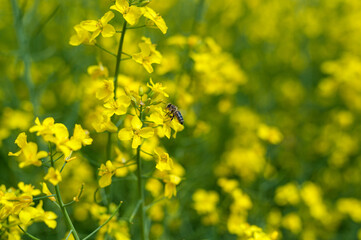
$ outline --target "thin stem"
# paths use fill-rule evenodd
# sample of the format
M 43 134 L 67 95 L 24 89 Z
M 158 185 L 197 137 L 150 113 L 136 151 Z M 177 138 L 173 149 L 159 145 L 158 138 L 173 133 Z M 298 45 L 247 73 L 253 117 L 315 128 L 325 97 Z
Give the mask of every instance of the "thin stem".
M 140 25 L 142 26 L 129 27 L 126 29 L 136 29 L 146 27 L 146 25 Z
M 117 56 L 115 69 L 114 82 L 114 99 L 116 99 L 116 94 L 118 78 L 119 71 L 121 59 L 122 52 L 124 40 L 126 30 L 127 22 L 124 20 L 122 31 L 119 44 Z
M 109 54 L 115 57 L 116 57 L 118 56 L 108 50 L 99 45 L 100 44 L 95 43 L 95 47 L 96 46 L 100 49 Z
M 84 240 L 88 239 L 98 232 L 98 231 L 112 219 L 119 210 L 119 209 L 123 202 L 119 202 L 121 203 L 118 205 L 116 209 L 110 217 L 101 225 L 91 233 L 87 236 L 84 238 L 82 239 Z
M 66 224 L 70 231 L 71 230 L 72 230 L 75 240 L 80 240 L 80 239 L 76 230 L 65 207 L 63 202 L 62 199 L 60 191 L 59 185 L 58 183 L 55 187 L 56 197 L 57 195 L 57 201 L 60 208 L 64 217 L 65 224 Z M 52 167 L 56 167 L 55 166 L 52 155 L 52 147 L 50 143 L 49 144 L 50 158 Z
M 33 197 L 33 201 L 38 200 L 39 200 L 51 197 L 56 196 L 56 194 L 51 194 L 53 195 L 42 196 L 34 198 Z
M 141 238 L 142 240 L 146 240 L 147 239 L 146 234 L 145 217 L 145 213 L 144 194 L 143 186 L 142 171 L 142 166 L 140 156 L 141 148 L 140 144 L 137 148 L 136 160 L 137 164 L 137 169 L 138 187 L 138 191 L 139 201 L 141 202 L 140 207 L 140 214 L 141 234 Z M 140 113 L 139 117 L 142 121 L 142 105 L 140 108 Z
M 154 155 L 143 150 L 140 151 L 148 155 L 152 156 Z
M 24 230 L 19 224 L 18 226 L 24 234 L 31 238 L 31 239 L 35 240 L 39 240 L 41 239 L 37 238 Z
M 68 240 L 71 235 L 72 231 L 73 230 L 70 230 L 68 235 L 67 236 L 65 240 Z
M 142 202 L 143 201 L 139 200 L 138 201 L 130 217 L 129 218 L 128 222 L 132 224 L 133 222 L 133 220 L 138 210 L 140 205 Z
M 118 77 L 120 66 L 122 51 L 124 40 L 126 30 L 127 22 L 124 20 L 122 33 L 121 33 L 119 45 L 118 50 L 116 57 L 116 62 L 114 78 L 114 100 L 116 100 L 117 89 L 118 83 Z M 111 153 L 112 137 L 112 133 L 110 132 L 108 132 L 108 141 L 106 149 L 106 160 L 111 160 Z

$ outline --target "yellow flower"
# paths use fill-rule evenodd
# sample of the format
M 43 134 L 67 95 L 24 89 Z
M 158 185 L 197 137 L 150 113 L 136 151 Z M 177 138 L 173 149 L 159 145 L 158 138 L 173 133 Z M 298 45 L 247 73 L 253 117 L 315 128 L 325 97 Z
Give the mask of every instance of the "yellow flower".
M 19 167 L 22 168 L 31 165 L 40 166 L 42 165 L 41 158 L 44 158 L 48 156 L 48 152 L 42 151 L 38 152 L 38 147 L 36 143 L 32 142 L 27 143 L 27 137 L 25 133 L 20 133 L 15 141 L 15 142 L 21 149 L 21 150 L 15 153 L 9 152 L 8 156 L 20 156 L 19 161 L 20 159 Z
M 74 30 L 76 31 L 76 34 L 72 35 L 69 41 L 69 44 L 73 46 L 77 46 L 83 43 L 89 45 L 94 45 L 95 41 L 95 40 L 90 41 L 91 35 L 88 31 L 83 28 L 79 23 L 78 25 L 74 26 Z
M 80 124 L 75 124 L 75 127 L 73 135 L 67 143 L 67 146 L 71 148 L 74 151 L 81 149 L 82 145 L 84 146 L 93 144 L 92 143 L 93 139 L 89 137 L 89 133 L 88 131 L 83 129 Z
M 36 125 L 30 128 L 29 131 L 32 132 L 37 132 L 37 136 L 41 136 L 43 137 L 45 141 L 49 141 L 52 137 L 53 132 L 52 129 L 54 126 L 54 119 L 51 117 L 49 117 L 43 120 L 43 122 L 42 124 L 37 116 L 35 123 Z
M 99 171 L 98 175 L 102 177 L 99 180 L 99 185 L 102 189 L 103 188 L 110 185 L 112 181 L 111 179 L 114 174 L 115 174 L 116 170 L 116 169 L 113 165 L 111 161 L 108 160 L 105 165 L 103 164 L 102 163 L 100 169 L 99 167 Z
M 194 202 L 193 206 L 195 210 L 196 210 L 198 214 L 204 214 L 211 213 L 216 210 L 217 206 L 216 206 L 219 200 L 219 196 L 217 192 L 213 191 L 206 191 L 202 189 L 198 189 L 193 195 L 192 198 Z
M 142 10 L 144 17 L 148 18 L 149 19 L 156 24 L 157 27 L 161 30 L 163 34 L 166 34 L 168 27 L 167 27 L 165 22 L 162 17 L 158 14 L 152 9 L 148 7 L 143 7 Z
M 15 141 L 15 145 L 16 143 L 20 149 L 19 151 L 15 153 L 9 152 L 8 156 L 19 156 L 22 152 L 23 150 L 22 149 L 28 144 L 27 141 L 27 134 L 26 136 L 25 132 L 21 132 L 23 133 L 20 133 Z
M 103 105 L 106 108 L 105 113 L 109 116 L 111 117 L 114 114 L 119 115 L 123 115 L 127 113 L 128 107 L 130 104 L 130 99 L 128 96 L 125 95 L 118 97 L 117 100 L 111 99 Z
M 42 192 L 47 195 L 47 196 L 52 195 L 52 194 L 48 188 L 45 182 L 43 182 L 41 183 L 42 187 Z M 54 196 L 50 197 L 48 197 L 50 200 L 55 202 L 56 200 Z
M 155 63 L 160 64 L 162 59 L 162 55 L 155 49 L 155 45 L 150 42 L 152 41 L 148 38 L 142 37 L 143 43 L 138 44 L 141 50 L 141 52 L 132 55 L 133 60 L 143 65 L 143 66 L 149 73 L 153 73 L 153 68 L 150 64 Z
M 116 1 L 115 5 L 113 5 L 109 8 L 115 10 L 121 13 L 126 21 L 130 24 L 133 25 L 137 23 L 142 14 L 142 12 L 140 8 L 134 5 L 130 6 L 127 0 L 116 0 Z
M 168 176 L 167 178 L 163 180 L 166 184 L 165 185 L 165 189 L 164 193 L 165 197 L 171 198 L 172 196 L 176 196 L 177 192 L 176 189 L 176 185 L 177 185 L 181 182 L 181 178 L 175 175 L 171 175 L 173 174 L 169 175 Z
M 169 159 L 169 154 L 165 152 L 160 148 L 156 148 L 154 151 L 156 157 L 156 161 L 157 163 L 156 168 L 161 171 L 170 170 L 174 169 L 173 168 L 173 161 L 170 157 Z
M 98 89 L 96 93 L 96 97 L 100 100 L 102 100 L 106 102 L 113 98 L 114 96 L 114 84 L 113 80 L 104 80 L 103 79 L 102 84 L 99 89 Z
M 99 20 L 90 20 L 82 21 L 80 24 L 82 28 L 90 32 L 93 32 L 91 37 L 90 38 L 89 42 L 91 42 L 101 33 L 103 37 L 112 37 L 115 33 L 116 32 L 113 26 L 107 23 L 114 18 L 114 13 L 110 11 L 109 11 Z
M 141 138 L 149 138 L 153 136 L 154 132 L 153 128 L 149 127 L 146 127 L 142 128 L 143 124 L 140 119 L 136 116 L 134 116 L 131 122 L 131 128 L 124 128 L 120 130 L 118 134 L 118 138 L 121 140 L 129 140 L 133 139 L 132 144 L 132 148 L 137 148 L 141 143 Z
M 48 172 L 44 178 L 44 180 L 48 180 L 50 182 L 55 186 L 56 185 L 63 180 L 62 179 L 60 172 L 58 172 L 60 171 L 56 169 L 56 170 L 52 167 L 50 168 L 49 168 Z
M 95 132 L 103 132 L 105 131 L 116 132 L 118 129 L 113 122 L 112 122 L 110 117 L 104 109 L 105 108 L 98 108 L 91 114 L 92 124 L 93 128 L 97 131 Z
M 24 184 L 24 182 L 19 182 L 18 185 L 19 189 L 23 191 L 24 193 L 29 194 L 33 196 L 39 195 L 42 192 L 38 189 L 34 189 L 34 188 L 35 187 L 30 184 Z
M 155 98 L 160 94 L 164 96 L 165 97 L 169 97 L 169 95 L 165 92 L 163 91 L 167 88 L 165 87 L 163 87 L 162 83 L 158 83 L 154 84 L 152 80 L 152 78 L 150 78 L 150 85 L 148 82 L 147 85 L 150 89 L 151 88 L 154 93 L 153 97 Z
M 88 67 L 87 70 L 88 74 L 93 78 L 91 79 L 97 79 L 102 77 L 107 78 L 109 74 L 108 69 L 105 67 L 104 67 L 102 63 L 97 64 L 99 65 L 93 65 Z

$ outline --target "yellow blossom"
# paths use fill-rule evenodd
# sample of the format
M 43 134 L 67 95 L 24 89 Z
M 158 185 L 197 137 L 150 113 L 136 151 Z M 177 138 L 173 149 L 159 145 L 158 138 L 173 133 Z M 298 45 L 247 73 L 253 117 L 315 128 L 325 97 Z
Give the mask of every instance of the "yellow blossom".
M 105 112 L 108 116 L 112 116 L 114 114 L 119 115 L 123 115 L 127 113 L 128 107 L 130 104 L 130 99 L 128 96 L 125 95 L 118 97 L 117 100 L 111 99 L 103 105 L 106 109 Z
M 19 156 L 23 151 L 22 149 L 28 144 L 27 141 L 27 135 L 23 132 L 21 133 L 20 133 L 15 141 L 15 145 L 16 143 L 20 149 L 19 151 L 15 153 L 9 152 L 8 156 Z
M 152 9 L 148 7 L 143 7 L 142 10 L 144 17 L 148 18 L 149 19 L 161 30 L 163 34 L 166 34 L 168 27 L 167 27 L 165 22 L 162 17 L 158 14 Z
M 103 79 L 102 84 L 98 90 L 96 92 L 96 96 L 99 100 L 103 100 L 105 103 L 114 97 L 114 84 L 113 80 L 104 80 Z
M 103 37 L 111 37 L 115 34 L 115 30 L 113 26 L 107 23 L 114 18 L 114 13 L 110 11 L 109 11 L 99 20 L 90 20 L 82 21 L 80 24 L 81 27 L 86 30 L 90 32 L 92 32 L 89 42 L 91 42 L 101 33 Z
M 89 45 L 94 45 L 95 41 L 96 40 L 90 40 L 91 38 L 91 34 L 86 30 L 79 24 L 73 27 L 76 32 L 76 34 L 72 35 L 69 41 L 69 44 L 73 46 L 77 46 L 83 43 Z
M 42 192 L 38 189 L 34 189 L 36 188 L 30 184 L 24 184 L 24 182 L 19 182 L 18 185 L 19 189 L 23 191 L 25 193 L 29 194 L 33 196 L 39 195 Z
M 36 125 L 30 128 L 29 131 L 32 132 L 37 132 L 37 136 L 41 136 L 43 137 L 45 141 L 49 141 L 51 138 L 53 133 L 52 129 L 54 126 L 54 119 L 51 117 L 49 117 L 43 120 L 42 124 L 37 116 L 35 123 Z
M 50 182 L 55 186 L 60 182 L 62 181 L 62 178 L 60 173 L 59 170 L 56 169 L 56 170 L 52 167 L 50 168 L 49 168 L 48 172 L 44 178 L 44 180 L 48 180 Z
M 160 94 L 164 96 L 165 97 L 169 97 L 169 95 L 165 92 L 163 91 L 167 88 L 165 87 L 163 87 L 162 83 L 158 83 L 154 84 L 152 80 L 152 78 L 150 78 L 150 85 L 148 82 L 147 85 L 150 89 L 151 88 L 154 94 L 153 97 L 155 98 Z
M 129 140 L 133 139 L 132 142 L 132 148 L 136 148 L 142 143 L 141 138 L 149 138 L 153 136 L 154 132 L 153 128 L 149 127 L 146 127 L 142 128 L 143 124 L 139 118 L 138 116 L 134 116 L 131 122 L 131 128 L 124 128 L 120 130 L 118 134 L 118 138 L 121 140 Z
M 103 77 L 103 78 L 107 78 L 109 74 L 108 69 L 105 67 L 104 67 L 102 63 L 97 64 L 99 65 L 93 65 L 88 67 L 87 70 L 88 74 L 93 78 L 91 79 L 97 79 Z
M 109 8 L 115 10 L 121 13 L 126 21 L 130 24 L 133 25 L 137 23 L 142 14 L 142 12 L 140 8 L 134 5 L 130 6 L 127 0 L 116 0 L 115 5 L 113 5 Z
M 102 177 L 99 180 L 99 185 L 102 189 L 103 188 L 110 185 L 112 181 L 111 179 L 114 174 L 115 174 L 116 170 L 116 169 L 113 165 L 111 161 L 108 160 L 105 165 L 103 164 L 102 163 L 100 169 L 99 167 L 99 171 L 98 175 Z
M 82 145 L 84 146 L 92 144 L 93 139 L 89 137 L 89 133 L 88 131 L 83 129 L 80 124 L 75 124 L 75 127 L 73 135 L 67 143 L 67 146 L 71 148 L 74 151 L 81 149 Z
M 218 200 L 219 202 L 219 196 L 217 192 L 213 191 L 206 191 L 202 189 L 198 189 L 193 195 L 192 198 L 194 202 L 193 206 L 195 210 L 196 210 L 198 214 L 204 214 L 211 213 L 215 211 L 216 211 Z
M 169 156 L 169 154 L 165 152 L 160 148 L 156 148 L 154 151 L 156 159 L 157 164 L 156 167 L 158 170 L 163 171 L 168 170 L 172 170 L 173 166 L 173 161 Z
M 153 71 L 153 68 L 151 64 L 154 63 L 160 64 L 162 59 L 162 55 L 155 49 L 155 45 L 151 43 L 150 39 L 145 37 L 141 37 L 144 42 L 138 44 L 141 50 L 141 52 L 132 55 L 133 60 L 138 63 L 142 64 L 145 69 L 150 73 L 154 72 Z
M 45 182 L 43 182 L 41 183 L 42 187 L 42 192 L 48 196 L 52 195 L 52 194 L 48 188 Z M 56 200 L 54 196 L 48 197 L 50 200 L 55 202 Z
M 166 184 L 165 185 L 164 196 L 170 198 L 173 196 L 176 196 L 177 192 L 176 190 L 176 186 L 181 182 L 181 178 L 175 175 L 171 174 L 170 176 L 169 174 L 167 178 L 163 180 Z

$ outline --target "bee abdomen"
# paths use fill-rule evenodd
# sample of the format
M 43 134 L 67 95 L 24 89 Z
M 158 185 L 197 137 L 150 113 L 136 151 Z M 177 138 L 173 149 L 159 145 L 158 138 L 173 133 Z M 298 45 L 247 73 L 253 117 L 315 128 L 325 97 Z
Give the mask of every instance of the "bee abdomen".
M 174 113 L 176 117 L 179 122 L 179 123 L 183 125 L 184 124 L 184 120 L 180 112 L 178 111 L 177 111 Z

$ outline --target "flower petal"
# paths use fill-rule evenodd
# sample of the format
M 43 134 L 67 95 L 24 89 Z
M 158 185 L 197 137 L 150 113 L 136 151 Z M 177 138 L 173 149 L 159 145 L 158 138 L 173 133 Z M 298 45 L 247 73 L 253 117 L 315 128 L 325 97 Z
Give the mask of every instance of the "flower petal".
M 143 138 L 148 138 L 153 136 L 154 134 L 154 129 L 150 127 L 146 127 L 139 130 L 139 135 Z
M 120 130 L 118 134 L 118 138 L 121 140 L 128 140 L 132 139 L 132 138 L 134 134 L 132 130 L 133 129 L 128 128 L 124 128 Z

